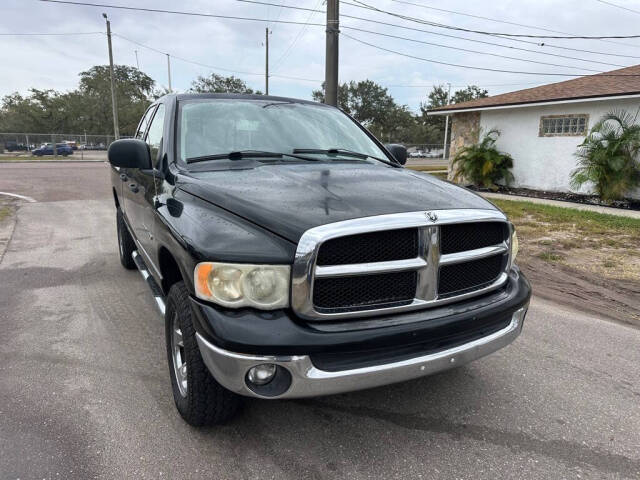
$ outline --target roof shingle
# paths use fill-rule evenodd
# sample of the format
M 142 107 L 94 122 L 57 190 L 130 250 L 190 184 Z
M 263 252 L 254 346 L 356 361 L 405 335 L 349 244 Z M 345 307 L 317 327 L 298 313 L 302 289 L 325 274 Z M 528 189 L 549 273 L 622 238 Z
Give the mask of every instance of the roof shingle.
M 430 110 L 434 112 L 445 111 L 454 111 L 463 109 L 491 107 L 563 100 L 635 94 L 640 93 L 640 65 L 628 67 L 598 74 L 581 77 L 565 81 L 474 100 L 456 104 L 452 104 Z

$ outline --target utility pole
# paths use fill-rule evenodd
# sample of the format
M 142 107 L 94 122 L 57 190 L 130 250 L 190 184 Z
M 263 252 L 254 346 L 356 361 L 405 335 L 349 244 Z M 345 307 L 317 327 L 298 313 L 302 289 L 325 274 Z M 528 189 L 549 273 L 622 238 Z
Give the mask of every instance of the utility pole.
M 265 48 L 266 46 L 265 55 L 265 94 L 269 96 L 269 29 L 270 28 L 266 27 L 265 32 Z
M 338 106 L 338 65 L 339 43 L 339 0 L 327 0 L 327 5 L 326 10 L 327 14 L 326 25 L 326 46 L 325 69 L 325 103 L 334 106 Z
M 138 52 L 137 50 L 136 50 L 134 50 L 135 54 L 136 60 L 137 69 L 139 70 Z
M 106 21 L 108 44 L 110 71 L 111 94 L 112 98 L 112 107 L 114 130 L 114 136 L 116 140 L 119 139 L 118 114 L 117 116 L 117 103 L 115 91 L 114 74 L 113 61 L 112 46 L 111 35 L 110 22 L 107 17 L 106 13 L 101 14 Z
M 170 93 L 172 92 L 171 79 L 171 73 L 170 60 L 170 56 L 167 52 L 166 56 L 167 58 L 168 78 L 168 88 Z
M 447 143 L 448 131 L 449 117 L 448 114 L 445 118 L 444 144 L 443 147 L 443 160 L 447 158 Z M 450 97 L 451 85 L 449 82 L 448 84 L 447 100 L 446 102 L 447 106 L 450 102 Z

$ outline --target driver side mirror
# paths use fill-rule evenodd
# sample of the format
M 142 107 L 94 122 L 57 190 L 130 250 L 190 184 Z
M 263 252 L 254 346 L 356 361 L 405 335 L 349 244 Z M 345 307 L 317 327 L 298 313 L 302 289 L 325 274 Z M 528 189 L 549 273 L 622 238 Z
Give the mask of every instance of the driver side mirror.
M 401 165 L 405 165 L 407 158 L 407 150 L 405 146 L 398 144 L 385 144 L 385 147 Z
M 108 153 L 108 159 L 111 165 L 117 167 L 126 168 L 151 169 L 151 158 L 148 144 L 143 141 L 136 139 L 123 139 L 115 141 L 109 146 Z

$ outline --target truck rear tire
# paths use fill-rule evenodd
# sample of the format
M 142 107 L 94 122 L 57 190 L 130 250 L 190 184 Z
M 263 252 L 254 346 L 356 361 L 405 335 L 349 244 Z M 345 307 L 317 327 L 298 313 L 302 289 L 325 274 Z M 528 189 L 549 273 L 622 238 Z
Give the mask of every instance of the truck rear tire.
M 222 423 L 234 416 L 241 403 L 240 397 L 220 385 L 213 377 L 204 363 L 199 350 L 194 329 L 188 291 L 183 281 L 171 286 L 167 300 L 165 316 L 167 354 L 173 395 L 177 410 L 186 422 L 197 427 Z
M 117 231 L 119 251 L 121 264 L 127 269 L 131 270 L 137 268 L 131 254 L 136 250 L 136 247 L 132 237 L 125 223 L 122 212 L 119 207 L 117 210 Z

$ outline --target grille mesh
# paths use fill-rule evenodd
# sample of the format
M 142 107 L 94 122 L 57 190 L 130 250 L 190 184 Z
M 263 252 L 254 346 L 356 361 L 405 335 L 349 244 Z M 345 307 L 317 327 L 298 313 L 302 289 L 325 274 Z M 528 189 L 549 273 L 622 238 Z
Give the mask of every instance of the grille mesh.
M 441 254 L 447 254 L 476 249 L 494 245 L 501 243 L 507 238 L 508 232 L 507 225 L 502 222 L 476 222 L 474 223 L 466 223 L 447 225 L 441 226 Z
M 378 262 L 414 258 L 418 256 L 418 230 L 414 228 L 408 229 L 392 230 L 360 234 L 336 238 L 327 241 L 321 245 L 317 259 L 317 265 L 341 265 L 359 263 Z
M 439 297 L 448 297 L 461 294 L 482 288 L 494 282 L 503 271 L 504 264 L 507 260 L 507 256 L 502 254 L 489 257 L 457 264 L 447 265 L 440 267 L 438 289 Z
M 352 310 L 362 307 L 412 301 L 415 296 L 417 283 L 417 272 L 411 271 L 386 274 L 363 275 L 349 277 L 327 278 L 320 278 L 315 280 L 313 300 L 316 307 L 322 309 L 339 309 L 344 308 Z

